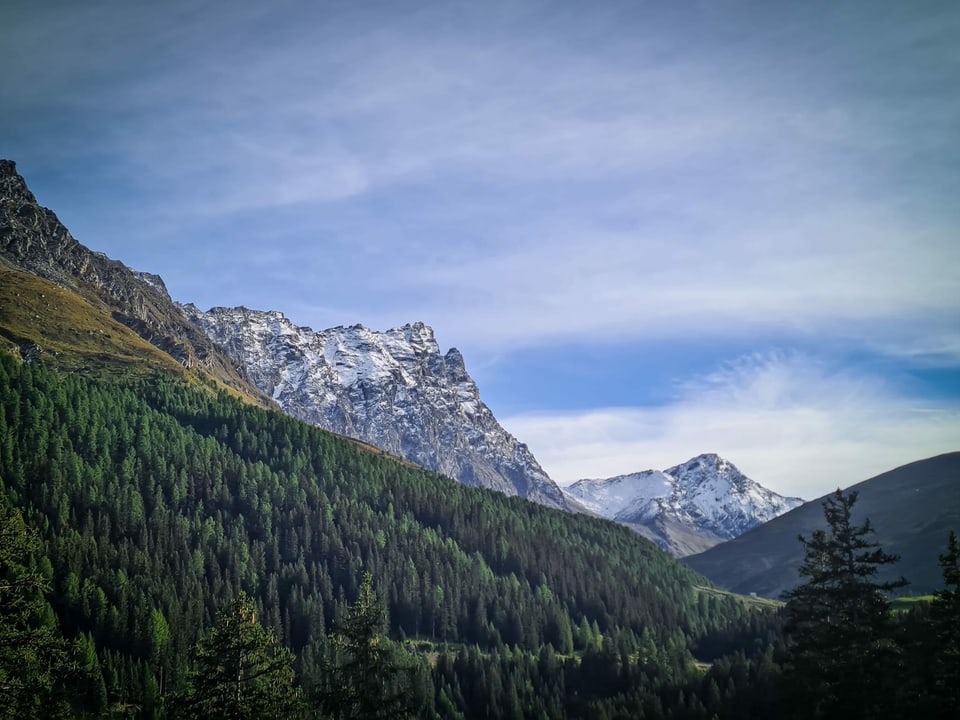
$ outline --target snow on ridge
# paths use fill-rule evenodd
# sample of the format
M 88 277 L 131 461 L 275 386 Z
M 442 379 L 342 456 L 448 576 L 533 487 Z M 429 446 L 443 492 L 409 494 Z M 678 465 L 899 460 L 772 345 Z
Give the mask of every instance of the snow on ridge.
M 153 288 L 169 299 L 169 294 L 164 282 L 160 276 L 156 274 L 131 269 L 131 271 L 137 279 Z M 107 256 L 100 253 L 93 253 L 108 259 Z
M 181 308 L 210 335 L 215 324 L 226 323 L 242 328 L 247 340 L 242 360 L 247 364 L 270 365 L 269 358 L 277 349 L 277 342 L 287 344 L 306 360 L 329 368 L 329 379 L 346 388 L 360 381 L 382 381 L 397 377 L 407 385 L 415 385 L 419 367 L 429 357 L 440 353 L 432 328 L 419 321 L 382 332 L 371 330 L 362 325 L 340 326 L 320 331 L 295 324 L 279 311 L 252 310 L 242 306 L 234 308 L 214 307 L 205 313 L 190 304 Z M 221 342 L 227 339 L 220 334 L 213 339 Z M 290 388 L 296 387 L 296 383 L 289 383 Z
M 650 470 L 604 479 L 581 480 L 565 488 L 565 492 L 592 511 L 604 517 L 629 524 L 645 524 L 661 517 L 722 538 L 730 539 L 803 503 L 800 498 L 784 498 L 742 474 L 736 466 L 715 454 L 704 454 L 663 471 Z
M 579 480 L 565 490 L 587 508 L 605 517 L 613 517 L 620 513 L 639 497 L 651 498 L 658 497 L 668 497 L 672 492 L 672 478 L 659 471 L 649 470 L 605 479 L 589 479 Z
M 565 497 L 524 446 L 499 425 L 489 408 L 480 400 L 479 389 L 466 371 L 461 353 L 452 347 L 443 356 L 431 327 L 419 321 L 378 333 L 358 324 L 315 331 L 297 326 L 278 311 L 254 311 L 246 308 L 213 308 L 205 314 L 193 306 L 181 306 L 187 316 L 246 369 L 248 376 L 265 393 L 272 396 L 286 413 L 312 424 L 369 442 L 391 453 L 465 482 L 528 498 L 553 507 L 569 507 Z

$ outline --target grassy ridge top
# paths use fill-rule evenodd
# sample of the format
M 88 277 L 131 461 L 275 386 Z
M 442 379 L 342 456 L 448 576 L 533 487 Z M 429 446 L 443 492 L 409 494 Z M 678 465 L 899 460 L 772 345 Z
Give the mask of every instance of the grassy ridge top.
M 222 390 L 248 404 L 262 404 L 261 398 L 253 397 L 205 372 L 186 368 L 169 355 L 114 318 L 102 303 L 29 272 L 14 267 L 0 260 L 0 347 L 22 358 L 42 357 L 44 362 L 60 370 L 103 379 L 139 379 L 161 373 L 177 377 L 194 386 Z
M 33 352 L 42 354 L 45 361 L 61 369 L 95 375 L 120 375 L 141 376 L 161 369 L 184 377 L 187 373 L 177 362 L 77 294 L 35 275 L 11 267 L 0 265 L 0 334 L 11 349 L 17 347 L 21 354 Z

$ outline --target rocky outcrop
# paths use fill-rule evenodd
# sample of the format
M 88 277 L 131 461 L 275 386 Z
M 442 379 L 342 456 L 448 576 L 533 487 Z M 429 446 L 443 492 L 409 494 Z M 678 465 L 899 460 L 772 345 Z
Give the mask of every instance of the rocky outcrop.
M 453 348 L 442 354 L 431 328 L 419 322 L 379 333 L 359 325 L 317 331 L 295 325 L 281 313 L 257 311 L 244 308 L 215 308 L 205 312 L 186 304 L 183 312 L 242 366 L 252 381 L 291 415 L 312 424 L 374 444 L 384 450 L 468 484 L 520 496 L 551 507 L 569 509 L 570 505 L 557 485 L 544 472 L 526 446 L 500 426 L 490 409 L 481 401 L 478 388 L 469 375 L 460 352 Z
M 75 239 L 52 211 L 40 206 L 12 161 L 0 159 L 0 257 L 11 264 L 77 293 L 95 305 L 110 312 L 114 319 L 130 328 L 153 345 L 170 355 L 185 367 L 200 369 L 228 385 L 267 402 L 255 387 L 246 380 L 242 371 L 197 328 L 186 319 L 178 306 L 171 299 L 162 280 L 156 275 L 137 272 L 101 253 L 93 252 Z

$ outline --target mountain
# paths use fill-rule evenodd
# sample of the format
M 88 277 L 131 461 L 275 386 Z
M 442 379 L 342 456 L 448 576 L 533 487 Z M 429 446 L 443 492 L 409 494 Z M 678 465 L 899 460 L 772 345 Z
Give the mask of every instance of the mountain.
M 893 579 L 903 574 L 911 583 L 907 592 L 924 594 L 942 587 L 942 578 L 937 558 L 945 550 L 949 530 L 960 530 L 960 451 L 911 463 L 852 486 L 859 494 L 852 518 L 858 524 L 869 518 L 876 533 L 876 538 L 886 551 L 901 555 L 901 560 L 879 579 Z M 797 535 L 808 537 L 816 529 L 826 529 L 822 508 L 824 497 L 809 502 L 738 537 L 699 554 L 684 558 L 684 562 L 716 583 L 733 591 L 776 598 L 799 583 L 797 571 L 804 554 Z
M 0 161 L 0 268 L 5 276 L 3 294 L 12 294 L 4 310 L 8 315 L 0 330 L 7 343 L 26 358 L 45 353 L 51 360 L 75 371 L 95 372 L 109 360 L 110 372 L 142 370 L 131 358 L 143 350 L 132 338 L 133 334 L 162 352 L 151 361 L 162 366 L 170 357 L 184 368 L 266 406 L 278 404 L 293 417 L 360 440 L 471 485 L 482 486 L 565 510 L 576 509 L 536 462 L 530 451 L 502 428 L 482 401 L 457 349 L 441 354 L 431 329 L 420 322 L 380 334 L 359 326 L 316 332 L 296 327 L 279 313 L 216 309 L 204 315 L 196 307 L 173 302 L 161 277 L 132 269 L 77 242 L 52 211 L 40 206 L 11 161 Z M 23 313 L 26 297 L 37 298 L 32 316 Z
M 650 470 L 604 479 L 583 479 L 564 489 L 566 493 L 592 512 L 630 527 L 679 557 L 692 554 L 735 537 L 801 504 L 801 498 L 786 498 L 763 487 L 743 474 L 731 463 L 715 454 L 705 454 L 663 471 Z
M 260 390 L 274 399 L 286 413 L 313 425 L 366 442 L 468 485 L 490 488 L 556 508 L 570 509 L 574 507 L 539 465 L 528 448 L 500 426 L 490 409 L 481 401 L 478 388 L 466 370 L 462 355 L 454 347 L 442 354 L 431 328 L 418 322 L 380 333 L 358 325 L 317 331 L 295 325 L 281 313 L 237 308 L 214 308 L 205 313 L 192 305 L 183 305 L 184 313 L 239 364 Z
M 83 302 L 106 320 L 122 325 L 187 368 L 262 404 L 271 402 L 243 376 L 242 371 L 194 325 L 190 323 L 170 297 L 162 280 L 155 275 L 135 271 L 103 254 L 92 251 L 74 239 L 52 211 L 40 206 L 12 161 L 0 159 L 0 262 L 11 271 L 23 271 L 45 280 L 73 295 L 71 303 Z M 28 354 L 42 352 L 48 349 L 17 333 L 20 328 L 8 328 L 6 339 Z M 84 358 L 80 365 L 85 369 L 99 360 L 95 352 Z M 50 337 L 49 332 L 45 337 L 53 344 L 63 344 L 67 337 Z

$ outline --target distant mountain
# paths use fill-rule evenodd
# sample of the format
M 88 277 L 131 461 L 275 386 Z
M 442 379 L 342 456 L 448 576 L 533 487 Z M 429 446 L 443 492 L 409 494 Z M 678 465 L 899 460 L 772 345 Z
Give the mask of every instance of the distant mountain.
M 801 504 L 801 498 L 786 498 L 763 487 L 743 474 L 731 463 L 715 454 L 705 454 L 663 471 L 648 470 L 606 479 L 584 479 L 564 489 L 565 493 L 596 514 L 628 526 L 677 556 L 692 554 L 733 538 Z
M 539 465 L 527 447 L 507 432 L 481 400 L 477 386 L 467 372 L 460 352 L 453 348 L 442 354 L 431 328 L 419 322 L 379 333 L 359 325 L 317 331 L 296 325 L 279 312 L 256 311 L 245 308 L 214 308 L 204 313 L 192 305 L 184 305 L 186 315 L 237 362 L 260 390 L 272 397 L 286 413 L 314 425 L 364 441 L 468 485 L 481 486 L 557 508 L 575 509 Z
M 197 328 L 190 323 L 170 297 L 162 280 L 156 275 L 137 272 L 101 253 L 94 252 L 75 240 L 52 211 L 40 206 L 12 161 L 0 159 L 0 261 L 13 271 L 27 272 L 75 295 L 75 301 L 85 301 L 90 310 L 128 328 L 145 341 L 167 354 L 185 368 L 195 370 L 264 404 L 270 403 L 243 375 L 241 370 Z M 7 328 L 7 339 L 26 353 L 42 352 L 46 349 L 29 338 L 29 331 L 21 338 L 16 328 Z M 69 342 L 65 335 L 53 338 L 46 335 L 52 343 L 63 346 Z M 37 314 L 38 319 L 53 321 L 60 319 L 50 313 Z M 94 352 L 89 358 L 96 359 Z
M 944 551 L 950 529 L 960 532 L 960 451 L 911 463 L 852 486 L 859 494 L 852 518 L 859 524 L 869 518 L 876 532 L 876 537 L 885 550 L 902 556 L 900 562 L 886 571 L 888 579 L 904 575 L 911 583 L 906 592 L 927 593 L 943 586 L 937 556 Z M 719 585 L 744 594 L 754 592 L 762 596 L 776 598 L 800 582 L 797 570 L 804 554 L 797 535 L 808 537 L 814 529 L 825 528 L 822 507 L 825 496 L 803 505 L 739 537 L 684 559 L 687 564 Z

